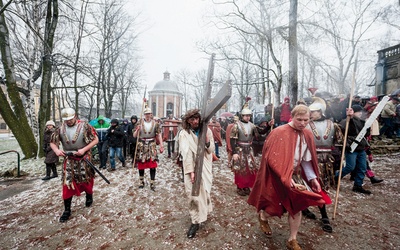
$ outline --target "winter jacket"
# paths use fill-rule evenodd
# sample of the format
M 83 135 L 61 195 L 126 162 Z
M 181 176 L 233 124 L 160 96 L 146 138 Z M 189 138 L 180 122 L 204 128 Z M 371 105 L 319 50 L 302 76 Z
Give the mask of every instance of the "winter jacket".
M 113 148 L 123 147 L 123 142 L 125 134 L 123 126 L 115 125 L 117 126 L 111 126 L 107 131 L 107 135 L 108 143 L 109 147 L 115 147 Z
M 396 109 L 396 104 L 394 104 L 392 100 L 386 103 L 382 111 L 381 112 L 381 117 L 384 118 L 391 118 L 395 115 Z
M 55 128 L 50 129 L 46 128 L 43 137 L 43 149 L 45 153 L 45 159 L 44 163 L 49 164 L 53 163 L 57 163 L 59 162 L 59 158 L 51 148 L 50 146 L 51 136 L 55 130 Z
M 350 147 L 351 145 L 355 140 L 357 136 L 364 126 L 365 125 L 365 121 L 360 119 L 357 117 L 352 117 L 349 122 L 346 146 L 346 151 L 350 151 Z M 370 128 L 368 128 L 366 133 L 360 143 L 358 143 L 357 148 L 354 150 L 358 152 L 365 150 L 366 147 L 369 146 L 368 141 L 367 143 L 366 137 L 368 137 L 370 133 Z M 340 123 L 339 125 L 343 133 L 345 135 L 346 119 L 343 119 Z

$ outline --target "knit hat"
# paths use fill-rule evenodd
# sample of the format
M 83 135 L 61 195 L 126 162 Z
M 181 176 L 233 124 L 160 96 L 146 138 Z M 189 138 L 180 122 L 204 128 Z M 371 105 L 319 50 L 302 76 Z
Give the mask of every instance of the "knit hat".
M 353 105 L 352 108 L 354 112 L 354 113 L 359 112 L 361 112 L 363 109 L 363 107 L 359 105 Z
M 55 127 L 55 125 L 54 121 L 50 120 L 46 122 L 46 126 L 51 125 Z

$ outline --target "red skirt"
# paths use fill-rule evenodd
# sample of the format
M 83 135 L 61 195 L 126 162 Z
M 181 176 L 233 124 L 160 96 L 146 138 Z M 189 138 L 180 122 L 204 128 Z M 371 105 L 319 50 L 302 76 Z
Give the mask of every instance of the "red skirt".
M 245 173 L 235 173 L 234 176 L 234 181 L 238 188 L 242 188 L 240 189 L 247 188 L 252 188 L 254 184 L 256 177 L 257 173 L 251 173 L 247 168 L 247 172 Z
M 77 184 L 76 182 L 72 182 L 72 184 L 74 188 L 70 187 L 66 186 L 68 185 L 63 185 L 62 193 L 62 197 L 63 199 L 67 199 L 75 195 L 78 196 L 84 191 L 85 192 L 88 194 L 93 194 L 94 179 L 92 177 L 89 182 L 85 182 Z
M 149 160 L 149 161 L 142 162 L 138 162 L 137 165 L 138 170 L 141 170 L 153 168 L 157 168 L 158 165 L 156 161 Z

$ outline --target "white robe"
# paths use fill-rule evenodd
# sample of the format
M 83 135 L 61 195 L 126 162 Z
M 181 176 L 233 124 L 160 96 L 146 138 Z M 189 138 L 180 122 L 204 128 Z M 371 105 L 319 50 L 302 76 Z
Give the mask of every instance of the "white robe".
M 212 205 L 210 195 L 212 183 L 212 154 L 215 150 L 215 146 L 211 129 L 207 129 L 207 134 L 210 139 L 210 147 L 205 149 L 204 159 L 203 163 L 201 184 L 200 185 L 199 196 L 191 196 L 193 185 L 190 178 L 190 173 L 194 172 L 196 155 L 197 153 L 198 138 L 191 130 L 188 134 L 187 130 L 182 130 L 179 134 L 179 152 L 182 157 L 184 173 L 185 191 L 188 198 L 189 206 L 189 211 L 191 218 L 193 224 L 201 223 L 207 220 L 207 216 L 212 210 Z

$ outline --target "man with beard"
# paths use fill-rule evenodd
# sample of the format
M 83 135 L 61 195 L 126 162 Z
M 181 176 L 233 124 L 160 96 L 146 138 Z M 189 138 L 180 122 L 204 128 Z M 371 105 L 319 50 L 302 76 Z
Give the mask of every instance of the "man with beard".
M 156 146 L 158 144 L 160 144 L 160 153 L 163 153 L 164 149 L 162 142 L 160 124 L 153 119 L 152 118 L 152 112 L 150 108 L 146 107 L 144 110 L 144 118 L 141 123 L 137 125 L 132 137 L 136 138 L 139 137 L 138 140 L 136 156 L 137 167 L 139 171 L 139 188 L 141 189 L 145 187 L 144 177 L 145 169 L 150 169 L 150 189 L 155 191 L 155 183 L 156 169 L 158 165 L 158 158 Z
M 72 198 L 74 195 L 79 196 L 84 190 L 86 194 L 86 207 L 90 207 L 93 202 L 94 171 L 83 159 L 91 160 L 91 153 L 90 149 L 98 143 L 98 138 L 95 129 L 85 121 L 78 120 L 74 109 L 70 108 L 66 108 L 61 111 L 61 115 L 63 122 L 62 126 L 53 133 L 50 144 L 51 147 L 57 156 L 61 156 L 65 157 L 63 164 L 63 169 L 62 184 L 63 182 L 62 194 L 65 209 L 59 220 L 60 222 L 64 222 L 68 220 L 71 214 L 71 206 Z M 59 150 L 59 143 L 62 142 L 63 150 Z M 67 157 L 67 153 L 71 153 L 74 155 Z
M 319 181 L 318 164 L 314 140 L 311 131 L 305 129 L 310 119 L 310 111 L 306 105 L 298 105 L 291 111 L 292 121 L 273 130 L 268 136 L 263 149 L 262 160 L 253 189 L 248 199 L 248 203 L 256 207 L 258 214 L 261 229 L 267 236 L 271 236 L 272 232 L 267 219 L 272 216 L 276 216 L 280 217 L 287 211 L 290 230 L 290 235 L 286 245 L 288 249 L 296 250 L 301 249 L 297 241 L 297 235 L 301 222 L 301 211 L 310 206 L 319 206 L 331 201 L 328 196 L 326 201 L 320 193 L 321 187 Z
M 189 211 L 191 218 L 191 225 L 187 233 L 187 238 L 193 238 L 196 234 L 199 228 L 199 224 L 207 220 L 207 216 L 212 210 L 212 205 L 210 195 L 212 183 L 212 154 L 214 150 L 214 142 L 212 132 L 209 128 L 207 129 L 204 158 L 201 178 L 201 182 L 198 196 L 192 196 L 192 189 L 195 182 L 195 163 L 197 151 L 198 139 L 200 128 L 201 116 L 198 109 L 188 110 L 184 117 L 182 125 L 182 129 L 179 133 L 179 152 L 182 158 L 183 163 L 184 175 L 185 191 L 188 198 Z

